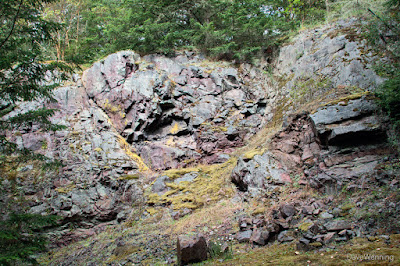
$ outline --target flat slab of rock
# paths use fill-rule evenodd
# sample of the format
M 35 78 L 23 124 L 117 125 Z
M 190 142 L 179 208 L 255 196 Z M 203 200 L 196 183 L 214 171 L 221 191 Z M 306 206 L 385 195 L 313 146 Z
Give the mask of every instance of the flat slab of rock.
M 351 229 L 352 227 L 351 223 L 347 221 L 343 220 L 339 220 L 335 221 L 329 222 L 324 225 L 327 231 L 341 231 L 345 229 Z
M 333 145 L 342 144 L 346 142 L 368 143 L 372 140 L 383 138 L 386 137 L 382 129 L 382 125 L 377 116 L 373 114 L 377 109 L 376 105 L 373 101 L 362 98 L 359 99 L 353 100 L 345 104 L 338 104 L 318 109 L 316 113 L 310 115 L 311 118 L 320 137 L 322 142 L 326 144 Z
M 191 236 L 184 236 L 178 236 L 177 241 L 177 256 L 179 265 L 185 265 L 191 263 L 201 262 L 202 261 L 207 260 L 207 243 L 203 235 Z
M 365 100 L 361 98 L 362 99 L 358 99 L 351 101 L 349 101 L 347 105 L 334 105 L 318 109 L 316 113 L 310 115 L 312 120 L 318 129 L 320 126 L 325 125 L 331 124 L 358 117 L 363 116 L 370 114 L 378 108 L 372 101 Z

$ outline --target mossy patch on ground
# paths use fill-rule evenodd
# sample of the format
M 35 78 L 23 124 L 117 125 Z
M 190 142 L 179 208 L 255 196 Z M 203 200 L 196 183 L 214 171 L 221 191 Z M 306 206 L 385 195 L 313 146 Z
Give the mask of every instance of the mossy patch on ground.
M 230 196 L 233 194 L 233 189 L 230 183 L 230 175 L 237 162 L 237 158 L 232 158 L 223 164 L 206 165 L 202 165 L 192 168 L 172 169 L 164 172 L 162 175 L 166 175 L 172 179 L 176 179 L 188 173 L 195 172 L 199 175 L 191 182 L 181 182 L 178 184 L 172 183 L 165 184 L 171 189 L 162 195 L 151 193 L 147 195 L 149 205 L 172 205 L 173 209 L 177 210 L 185 208 L 194 209 Z
M 356 238 L 345 244 L 338 245 L 333 249 L 329 249 L 304 252 L 296 251 L 296 247 L 295 243 L 285 244 L 274 244 L 263 247 L 253 249 L 248 251 L 241 247 L 243 251 L 234 253 L 233 259 L 224 261 L 210 260 L 202 265 L 399 265 L 400 261 L 400 235 L 392 235 L 390 245 L 381 240 L 371 242 L 364 238 Z

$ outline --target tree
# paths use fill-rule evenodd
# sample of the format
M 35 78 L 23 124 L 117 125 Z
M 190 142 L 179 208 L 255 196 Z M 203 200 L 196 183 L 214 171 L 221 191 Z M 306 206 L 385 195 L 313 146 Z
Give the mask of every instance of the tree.
M 385 63 L 377 65 L 377 69 L 380 75 L 384 76 L 386 79 L 376 93 L 380 100 L 379 101 L 383 108 L 392 120 L 394 125 L 395 134 L 397 137 L 396 142 L 400 141 L 398 138 L 398 134 L 400 130 L 400 57 L 400 0 L 388 0 L 385 4 L 385 15 L 380 14 L 370 9 L 367 10 L 373 15 L 373 19 L 370 23 L 369 28 L 369 40 L 371 45 L 377 48 L 380 52 L 384 51 L 388 59 Z
M 7 133 L 20 128 L 30 129 L 34 126 L 39 126 L 44 130 L 58 130 L 60 126 L 51 124 L 49 117 L 54 114 L 55 110 L 44 107 L 28 111 L 13 112 L 21 102 L 32 101 L 54 101 L 52 90 L 59 84 L 46 82 L 46 77 L 65 79 L 64 71 L 71 70 L 68 66 L 60 62 L 44 62 L 45 55 L 42 49 L 44 43 L 51 41 L 51 33 L 59 29 L 58 24 L 44 20 L 41 13 L 44 4 L 52 0 L 8 0 L 0 2 L 0 168 L 1 172 L 0 181 L 7 179 L 13 181 L 8 169 L 12 166 L 31 160 L 47 160 L 44 156 L 36 154 L 12 142 L 6 137 Z M 0 219 L 0 264 L 8 264 L 12 261 L 21 260 L 33 262 L 31 255 L 45 248 L 45 238 L 37 233 L 40 228 L 54 221 L 54 217 L 18 213 L 12 214 L 8 213 Z M 0 208 L 3 214 L 8 206 L 6 201 L 0 198 Z M 0 194 L 5 194 L 2 188 Z M 19 208 L 13 206 L 14 210 Z
M 208 55 L 218 58 L 249 60 L 255 56 L 259 57 L 265 51 L 270 51 L 269 47 L 276 47 L 287 33 L 299 25 L 302 21 L 315 20 L 317 12 L 323 14 L 324 2 L 319 0 L 311 0 L 304 3 L 292 0 L 189 0 L 95 0 L 61 0 L 56 4 L 48 5 L 46 11 L 48 17 L 67 26 L 55 36 L 61 41 L 56 44 L 58 57 L 80 63 L 92 62 L 110 53 L 125 49 L 130 49 L 143 54 L 155 53 L 172 54 L 178 49 L 196 48 Z
M 12 213 L 9 218 L 3 221 L 0 221 L 0 265 L 10 265 L 12 262 L 20 260 L 31 263 L 37 263 L 35 259 L 31 257 L 46 248 L 47 238 L 39 232 L 45 227 L 55 225 L 58 218 L 57 216 L 45 216 L 30 214 L 18 214 Z
M 59 60 L 66 60 L 70 59 L 74 54 L 78 52 L 78 48 L 79 38 L 82 33 L 81 16 L 81 12 L 83 12 L 84 4 L 84 0 L 59 0 L 56 2 L 47 4 L 45 10 L 45 18 L 53 21 L 58 23 L 63 26 L 56 30 L 53 34 L 54 44 L 53 44 L 56 50 L 56 58 Z
M 202 0 L 189 1 L 185 0 L 166 1 L 144 0 L 139 1 L 131 0 L 126 0 L 125 5 L 131 11 L 125 24 L 129 29 L 122 40 L 129 48 L 142 53 L 158 52 L 169 53 L 177 49 L 190 46 L 195 47 L 209 55 L 217 57 L 227 57 L 232 59 L 247 60 L 267 48 L 276 44 L 281 36 L 292 28 L 293 23 L 285 19 L 283 12 L 280 12 L 280 1 L 273 1 L 249 0 L 245 1 L 233 0 L 229 1 L 215 0 L 206 1 Z M 114 27 L 110 23 L 109 28 Z
M 60 28 L 57 24 L 42 19 L 40 11 L 44 3 L 50 2 L 50 0 L 9 0 L 0 2 L 0 14 L 1 18 L 0 31 L 0 79 L 0 148 L 1 155 L 0 160 L 0 166 L 3 166 L 9 156 L 18 152 L 23 155 L 20 159 L 13 158 L 13 160 L 25 160 L 29 157 L 38 157 L 27 150 L 22 149 L 15 144 L 10 142 L 6 137 L 6 130 L 14 130 L 21 127 L 30 127 L 37 124 L 46 130 L 58 130 L 60 127 L 51 123 L 49 117 L 54 114 L 55 110 L 45 108 L 45 107 L 12 116 L 8 115 L 18 106 L 19 102 L 41 100 L 54 101 L 52 92 L 58 83 L 46 84 L 45 79 L 51 72 L 62 80 L 65 76 L 62 71 L 71 69 L 63 63 L 54 61 L 45 63 L 43 62 L 44 56 L 41 44 L 51 41 L 51 33 Z

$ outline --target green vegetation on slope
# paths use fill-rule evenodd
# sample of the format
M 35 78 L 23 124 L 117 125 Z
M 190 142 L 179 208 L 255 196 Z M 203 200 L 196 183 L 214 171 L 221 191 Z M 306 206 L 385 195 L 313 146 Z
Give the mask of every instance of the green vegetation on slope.
M 325 20 L 325 1 L 272 0 L 264 1 L 259 0 L 233 1 L 217 0 L 206 1 L 202 0 L 188 1 L 122 0 L 115 1 L 105 0 L 96 1 L 90 0 L 61 0 L 48 5 L 45 14 L 47 18 L 65 24 L 64 28 L 57 31 L 55 35 L 56 42 L 49 46 L 57 58 L 80 63 L 92 62 L 108 54 L 125 49 L 131 49 L 140 53 L 162 53 L 169 54 L 180 48 L 190 49 L 194 48 L 216 58 L 231 60 L 235 59 L 248 61 L 253 56 L 263 56 L 272 52 L 273 48 L 280 44 L 289 31 L 293 30 L 302 23 L 320 22 Z
M 385 4 L 385 13 L 378 13 L 370 10 L 374 18 L 370 21 L 368 39 L 372 45 L 385 55 L 388 59 L 388 61 L 377 65 L 378 73 L 386 79 L 380 88 L 377 92 L 381 104 L 384 109 L 392 119 L 394 123 L 396 132 L 398 133 L 400 128 L 400 56 L 400 1 L 392 0 L 388 0 Z
M 18 260 L 31 263 L 37 263 L 35 259 L 31 256 L 46 249 L 47 239 L 45 235 L 37 232 L 41 230 L 46 226 L 54 225 L 58 218 L 55 216 L 46 216 L 30 214 L 11 214 L 10 217 L 0 222 L 0 265 L 15 265 L 12 263 Z
M 15 173 L 20 165 L 32 160 L 36 165 L 45 165 L 46 157 L 19 146 L 10 140 L 7 132 L 20 129 L 29 130 L 33 127 L 39 127 L 43 130 L 56 130 L 62 127 L 52 124 L 50 118 L 56 111 L 44 107 L 27 110 L 16 115 L 9 115 L 23 102 L 37 101 L 42 102 L 53 100 L 52 90 L 58 86 L 55 78 L 53 83 L 44 83 L 50 72 L 60 79 L 66 78 L 60 71 L 70 70 L 66 65 L 58 62 L 43 63 L 44 58 L 41 44 L 51 41 L 51 33 L 59 28 L 58 24 L 44 20 L 39 13 L 44 4 L 52 1 L 36 0 L 25 1 L 15 0 L 0 1 L 0 12 L 1 16 L 0 31 L 0 158 L 0 208 L 1 214 L 5 214 L 0 220 L 0 265 L 11 265 L 14 261 L 21 260 L 34 263 L 35 259 L 30 256 L 45 249 L 46 238 L 38 233 L 41 228 L 51 224 L 55 221 L 54 217 L 37 215 L 21 214 L 20 210 L 14 214 L 10 214 L 11 210 L 16 211 L 15 201 L 16 197 L 10 197 L 3 188 L 3 184 L 11 181 L 13 189 L 12 193 L 19 195 L 15 186 Z

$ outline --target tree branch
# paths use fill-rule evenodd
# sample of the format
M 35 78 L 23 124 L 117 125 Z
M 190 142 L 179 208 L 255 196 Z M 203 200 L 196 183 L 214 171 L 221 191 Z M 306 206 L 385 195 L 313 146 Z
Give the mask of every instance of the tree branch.
M 11 36 L 14 30 L 16 22 L 20 12 L 22 4 L 23 4 L 23 0 L 21 0 L 19 5 L 17 13 L 14 18 L 11 30 L 7 37 L 6 37 L 0 45 L 0 49 L 1 49 Z

